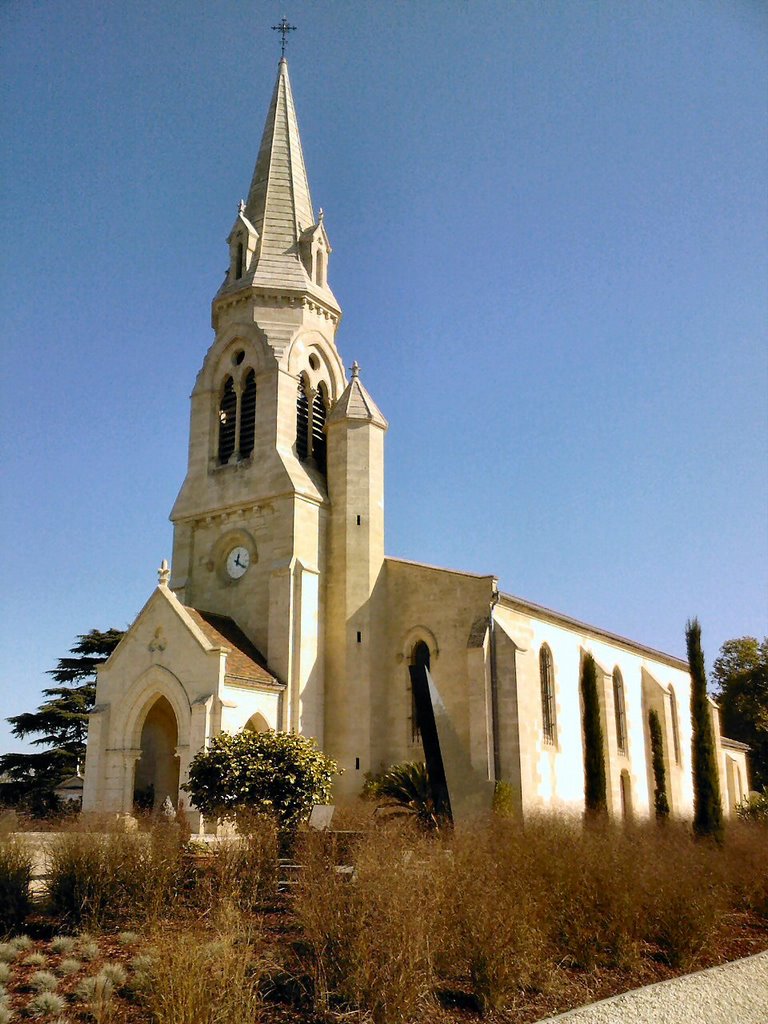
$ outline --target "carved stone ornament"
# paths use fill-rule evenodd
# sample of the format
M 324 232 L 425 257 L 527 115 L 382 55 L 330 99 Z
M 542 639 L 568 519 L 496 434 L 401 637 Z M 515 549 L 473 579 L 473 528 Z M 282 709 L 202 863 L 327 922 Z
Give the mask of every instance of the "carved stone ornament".
M 148 646 L 148 650 L 153 653 L 166 650 L 167 643 L 163 632 L 162 627 L 157 627 L 154 632 L 153 636 Z

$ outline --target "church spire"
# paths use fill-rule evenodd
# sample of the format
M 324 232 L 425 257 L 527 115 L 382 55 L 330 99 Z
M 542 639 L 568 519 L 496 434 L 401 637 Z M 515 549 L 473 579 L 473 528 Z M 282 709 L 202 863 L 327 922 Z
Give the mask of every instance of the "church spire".
M 231 257 L 230 269 L 222 290 L 227 292 L 245 286 L 287 289 L 313 292 L 337 313 L 339 308 L 327 284 L 328 257 L 331 251 L 322 214 L 316 222 L 311 198 L 286 60 L 283 56 L 279 61 L 277 77 L 246 202 L 241 204 L 229 240 Z

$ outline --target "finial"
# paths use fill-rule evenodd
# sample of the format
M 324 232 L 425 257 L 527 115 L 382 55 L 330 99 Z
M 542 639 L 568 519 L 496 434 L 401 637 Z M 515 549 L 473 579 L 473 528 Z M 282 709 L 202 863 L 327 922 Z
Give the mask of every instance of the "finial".
M 158 582 L 160 587 L 167 587 L 170 579 L 170 572 L 167 559 L 163 559 L 158 570 Z
M 324 218 L 324 211 L 322 207 L 320 207 L 319 210 L 319 218 L 318 223 L 322 222 Z
M 281 60 L 285 59 L 286 37 L 288 32 L 296 30 L 296 26 L 290 25 L 284 15 L 280 22 L 278 25 L 272 26 L 272 30 L 280 31 L 281 35 Z
M 242 198 L 239 202 L 238 209 L 239 214 L 242 215 L 244 214 L 246 207 L 245 201 Z
M 360 367 L 356 360 L 355 360 L 350 368 L 353 379 L 358 379 L 360 375 Z

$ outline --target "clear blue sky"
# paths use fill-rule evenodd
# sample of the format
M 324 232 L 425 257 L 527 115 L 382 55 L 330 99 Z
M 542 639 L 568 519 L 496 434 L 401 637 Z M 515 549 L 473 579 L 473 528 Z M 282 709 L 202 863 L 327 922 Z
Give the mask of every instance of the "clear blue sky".
M 128 625 L 156 583 L 155 568 L 171 551 L 170 509 L 185 472 L 189 393 L 210 340 L 209 306 L 227 265 L 226 236 L 249 182 L 280 53 L 274 25 L 285 12 L 296 26 L 287 53 L 315 207 L 323 206 L 332 245 L 330 280 L 345 312 L 337 340 L 347 365 L 358 359 L 367 385 L 391 423 L 387 444 L 387 552 L 431 563 L 498 574 L 501 588 L 679 655 L 687 616 L 699 615 L 709 663 L 727 637 L 765 633 L 768 614 L 767 104 L 768 8 L 763 2 L 432 2 L 406 3 L 138 2 L 6 0 L 0 5 L 2 230 L 2 607 L 0 611 L 0 716 L 36 707 L 49 669 L 82 631 Z M 2 724 L 0 748 L 19 747 Z

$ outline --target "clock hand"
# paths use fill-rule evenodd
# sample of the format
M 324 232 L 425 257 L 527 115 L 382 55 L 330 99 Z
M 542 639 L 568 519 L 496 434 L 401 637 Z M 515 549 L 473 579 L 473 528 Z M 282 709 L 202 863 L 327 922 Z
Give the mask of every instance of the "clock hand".
M 234 564 L 239 567 L 244 567 L 242 563 L 240 562 L 239 553 L 236 555 Z

